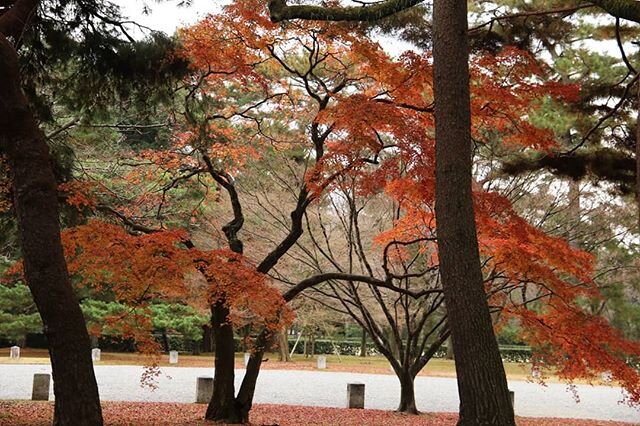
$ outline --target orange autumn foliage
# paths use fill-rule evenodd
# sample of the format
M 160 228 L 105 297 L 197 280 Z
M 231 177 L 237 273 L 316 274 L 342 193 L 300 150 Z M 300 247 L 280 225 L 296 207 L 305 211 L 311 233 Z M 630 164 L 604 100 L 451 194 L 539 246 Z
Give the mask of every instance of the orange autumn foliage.
M 183 300 L 191 298 L 194 289 L 187 284 L 187 275 L 192 274 L 197 270 L 205 276 L 208 286 L 202 289 L 197 296 L 206 299 L 210 305 L 223 294 L 230 309 L 250 312 L 254 321 L 264 323 L 270 330 L 278 330 L 293 319 L 292 312 L 288 309 L 279 292 L 270 286 L 266 276 L 255 271 L 255 267 L 246 258 L 226 250 L 205 251 L 185 248 L 182 244 L 187 234 L 181 230 L 169 230 L 139 235 L 133 235 L 120 226 L 98 220 L 90 220 L 87 224 L 63 230 L 62 239 L 70 274 L 77 278 L 78 285 L 96 294 L 110 295 L 116 301 L 128 307 L 126 312 L 105 318 L 104 326 L 126 338 L 134 339 L 140 352 L 155 356 L 159 350 L 159 345 L 152 335 L 152 314 L 148 306 L 151 301 L 164 300 Z M 18 261 L 6 274 L 15 276 L 21 274 L 22 264 Z M 147 374 L 154 375 L 153 367 Z M 100 330 L 92 330 L 96 334 L 100 334 Z
M 227 305 L 234 308 L 231 319 L 236 318 L 238 322 L 242 321 L 236 313 L 240 310 L 250 313 L 253 318 L 261 318 L 261 324 L 267 327 L 270 331 L 275 332 L 293 321 L 293 313 L 284 300 L 278 290 L 273 287 L 269 286 L 266 275 L 257 272 L 254 265 L 245 257 L 226 249 L 219 250 L 205 251 L 192 250 L 190 254 L 195 261 L 197 269 L 202 272 L 210 286 L 209 303 L 213 304 L 219 300 L 224 300 Z

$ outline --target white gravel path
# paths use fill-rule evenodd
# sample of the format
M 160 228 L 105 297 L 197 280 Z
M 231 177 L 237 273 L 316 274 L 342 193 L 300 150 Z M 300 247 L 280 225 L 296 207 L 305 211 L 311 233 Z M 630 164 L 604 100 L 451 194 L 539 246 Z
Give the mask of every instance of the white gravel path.
M 394 409 L 399 401 L 399 384 L 395 376 L 321 371 L 263 370 L 260 374 L 254 402 L 281 404 L 335 407 L 344 407 L 346 402 L 346 384 L 352 382 L 366 383 L 366 408 Z M 640 425 L 640 410 L 619 404 L 622 394 L 620 388 L 603 386 L 580 385 L 576 387 L 580 400 L 579 404 L 563 384 L 550 384 L 546 387 L 522 381 L 512 381 L 509 386 L 515 393 L 515 410 L 517 415 L 535 417 L 561 417 L 627 421 Z M 198 376 L 212 376 L 214 369 L 200 368 L 163 368 L 155 392 L 140 387 L 139 381 L 142 368 L 137 366 L 95 366 L 102 400 L 111 400 L 181 402 L 193 402 L 195 397 L 195 383 Z M 416 402 L 421 411 L 457 412 L 458 398 L 455 378 L 417 377 L 416 382 Z M 33 373 L 51 373 L 50 365 L 5 365 L 0 365 L 0 399 L 30 399 Z M 236 383 L 238 387 L 245 370 L 236 370 Z

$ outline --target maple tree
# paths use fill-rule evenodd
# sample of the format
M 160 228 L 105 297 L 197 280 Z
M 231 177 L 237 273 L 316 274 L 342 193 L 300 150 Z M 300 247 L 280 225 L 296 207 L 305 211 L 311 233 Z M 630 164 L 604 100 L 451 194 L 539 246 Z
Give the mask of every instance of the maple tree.
M 346 88 L 358 84 L 359 76 L 354 77 L 354 67 L 349 66 L 356 58 L 348 58 L 349 37 L 339 34 L 342 39 L 333 40 L 331 48 L 325 48 L 337 34 L 309 31 L 302 27 L 285 33 L 279 32 L 266 16 L 256 13 L 257 7 L 236 4 L 220 15 L 210 17 L 196 27 L 180 31 L 183 43 L 195 70 L 202 70 L 202 76 L 191 100 L 197 102 L 197 106 L 187 104 L 186 115 L 189 132 L 178 142 L 196 148 L 206 171 L 227 193 L 233 210 L 233 219 L 222 227 L 229 249 L 242 254 L 245 248 L 238 235 L 244 223 L 244 215 L 233 176 L 235 169 L 244 165 L 247 154 L 257 156 L 256 143 L 273 145 L 275 155 L 300 149 L 295 132 L 288 135 L 270 122 L 295 117 L 299 124 L 289 123 L 290 128 L 308 128 L 308 143 L 316 163 L 324 156 L 325 142 L 332 131 L 331 126 L 320 126 L 317 117 L 327 106 L 332 97 Z M 270 339 L 270 329 L 260 331 L 238 396 L 234 396 L 232 330 L 226 300 L 238 288 L 228 288 L 229 293 L 213 307 L 213 324 L 217 342 L 216 373 L 213 397 L 207 412 L 207 418 L 234 422 L 247 420 L 262 357 Z M 268 273 L 296 242 L 302 233 L 302 219 L 307 206 L 317 196 L 305 181 L 303 169 L 293 186 L 295 194 L 289 225 L 280 242 L 266 251 L 255 269 L 261 273 Z M 243 137 L 240 121 L 254 127 L 252 138 Z M 258 116 L 260 108 L 274 111 L 269 120 Z M 221 106 L 212 101 L 216 95 L 226 100 Z M 256 34 L 256 22 L 264 30 L 264 34 Z M 238 49 L 237 40 L 242 40 L 243 50 Z M 261 94 L 260 98 L 252 99 L 251 94 Z M 232 146 L 229 142 L 232 137 L 238 138 Z M 235 126 L 226 124 L 236 118 Z M 340 57 L 344 57 L 350 63 L 342 63 Z
M 278 302 L 278 293 L 267 286 L 263 274 L 256 272 L 255 267 L 241 256 L 226 250 L 201 250 L 191 247 L 184 231 L 159 230 L 134 236 L 122 226 L 92 219 L 88 224 L 69 228 L 63 232 L 63 240 L 70 270 L 79 279 L 79 288 L 88 288 L 93 293 L 109 292 L 117 302 L 115 309 L 102 318 L 101 330 L 91 330 L 99 335 L 107 326 L 109 333 L 136 340 L 138 351 L 152 355 L 158 352 L 159 343 L 152 335 L 153 328 L 165 328 L 170 325 L 160 323 L 163 312 L 160 305 L 151 302 L 180 300 L 189 301 L 197 306 L 199 300 L 212 301 L 224 298 L 227 306 L 250 311 L 257 321 L 259 317 L 275 327 L 281 326 L 279 320 L 286 321 L 286 311 Z M 187 278 L 198 271 L 208 283 L 205 287 Z M 186 333 L 191 325 L 182 324 Z M 255 291 L 262 297 L 251 296 Z

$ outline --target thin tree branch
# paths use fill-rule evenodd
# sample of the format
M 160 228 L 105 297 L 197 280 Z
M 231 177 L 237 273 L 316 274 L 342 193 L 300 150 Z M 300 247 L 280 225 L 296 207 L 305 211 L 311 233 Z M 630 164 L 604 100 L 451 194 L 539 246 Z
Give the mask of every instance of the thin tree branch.
M 340 281 L 361 282 L 369 284 L 375 287 L 386 288 L 412 297 L 417 299 L 426 295 L 436 293 L 440 293 L 441 289 L 434 289 L 424 290 L 417 292 L 410 291 L 396 286 L 387 281 L 384 281 L 370 276 L 346 273 L 331 272 L 316 275 L 303 280 L 283 294 L 283 299 L 288 302 L 305 290 L 325 282 L 338 280 Z

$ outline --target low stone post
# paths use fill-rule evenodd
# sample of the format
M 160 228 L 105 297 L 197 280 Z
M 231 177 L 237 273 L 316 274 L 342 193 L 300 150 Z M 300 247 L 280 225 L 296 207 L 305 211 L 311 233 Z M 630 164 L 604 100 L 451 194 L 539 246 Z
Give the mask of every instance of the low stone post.
M 196 403 L 203 403 L 201 404 L 209 403 L 212 397 L 214 388 L 213 381 L 213 377 L 203 376 L 197 377 L 196 399 Z
M 250 359 L 251 355 L 250 353 L 244 353 L 244 366 L 247 367 Z
M 347 386 L 347 408 L 353 408 L 362 409 L 364 408 L 365 392 L 365 384 L 361 383 L 348 383 Z
M 318 356 L 317 361 L 317 368 L 320 369 L 326 369 L 326 356 Z
M 48 401 L 49 397 L 50 381 L 50 374 L 34 374 L 32 392 L 32 400 L 37 401 Z
M 540 379 L 542 376 L 542 371 L 538 368 L 534 367 L 531 372 L 532 378 L 536 380 Z
M 20 347 L 18 346 L 14 346 L 10 348 L 10 359 L 18 360 L 20 357 Z
M 178 351 L 170 351 L 169 354 L 169 363 L 172 364 L 177 364 L 178 362 Z
M 92 354 L 91 354 L 93 363 L 94 362 L 97 362 L 101 360 L 101 351 L 99 348 L 95 348 L 93 349 L 92 350 Z
M 512 407 L 515 408 L 514 401 L 515 403 L 515 395 L 514 391 L 510 390 L 509 391 L 509 396 Z

